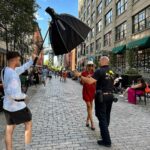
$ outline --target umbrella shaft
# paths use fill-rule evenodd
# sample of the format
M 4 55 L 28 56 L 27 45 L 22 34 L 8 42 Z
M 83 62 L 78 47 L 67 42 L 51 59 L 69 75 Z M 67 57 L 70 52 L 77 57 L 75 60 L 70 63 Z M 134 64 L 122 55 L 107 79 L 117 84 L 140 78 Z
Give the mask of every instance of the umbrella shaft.
M 43 46 L 49 31 L 49 26 L 48 29 L 44 38 L 43 42 L 40 47 L 38 52 L 38 56 L 40 54 L 43 48 Z M 35 66 L 38 59 L 38 57 L 36 57 L 34 61 L 33 66 Z

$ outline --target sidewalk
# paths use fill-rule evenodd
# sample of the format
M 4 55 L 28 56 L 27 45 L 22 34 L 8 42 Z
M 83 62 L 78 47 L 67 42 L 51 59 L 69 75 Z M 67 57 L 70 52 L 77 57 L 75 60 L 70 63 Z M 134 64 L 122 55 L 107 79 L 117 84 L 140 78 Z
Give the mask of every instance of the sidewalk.
M 128 102 L 120 98 L 118 103 L 113 104 L 111 119 L 110 128 L 109 128 L 112 140 L 112 147 L 110 148 L 101 147 L 97 145 L 97 141 L 100 137 L 99 132 L 98 122 L 95 116 L 94 120 L 96 127 L 96 131 L 92 131 L 89 128 L 85 127 L 86 113 L 86 109 L 85 104 L 82 99 L 82 86 L 78 83 L 68 79 L 66 83 L 60 82 L 58 78 L 53 78 L 50 82 L 49 80 L 46 88 L 42 85 L 37 88 L 37 92 L 33 96 L 30 101 L 29 106 L 32 112 L 33 116 L 33 134 L 32 149 L 35 150 L 108 150 L 106 149 L 115 150 L 150 150 L 150 102 L 145 106 L 143 102 L 138 105 L 133 105 L 126 103 Z M 14 136 L 14 150 L 23 150 L 24 144 L 24 129 L 22 124 L 16 128 Z

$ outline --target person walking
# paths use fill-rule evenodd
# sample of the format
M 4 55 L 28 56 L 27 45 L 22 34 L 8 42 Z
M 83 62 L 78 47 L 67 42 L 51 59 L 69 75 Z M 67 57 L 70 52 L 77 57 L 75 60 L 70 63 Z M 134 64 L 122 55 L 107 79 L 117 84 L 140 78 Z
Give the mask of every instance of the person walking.
M 91 129 L 94 130 L 95 130 L 95 128 L 92 115 L 93 105 L 93 101 L 94 99 L 96 86 L 95 83 L 90 85 L 86 83 L 82 82 L 82 81 L 81 79 L 81 83 L 83 86 L 82 94 L 83 96 L 83 100 L 85 101 L 87 108 L 87 114 L 86 127 L 89 127 L 89 120 L 91 124 Z M 88 61 L 86 68 L 86 70 L 82 72 L 82 74 L 81 75 L 85 77 L 91 77 L 94 73 L 94 65 L 93 61 Z
M 109 64 L 109 58 L 106 56 L 102 56 L 100 59 L 100 68 L 95 71 L 93 76 L 89 78 L 90 77 L 86 77 L 82 76 L 82 74 L 76 71 L 73 73 L 77 76 L 81 78 L 82 82 L 89 84 L 90 84 L 96 83 L 96 87 L 95 106 L 95 112 L 97 117 L 99 121 L 100 132 L 102 139 L 103 140 L 98 140 L 97 143 L 102 146 L 111 147 L 111 140 L 108 127 L 109 127 L 110 121 L 110 117 L 113 100 L 114 99 L 113 96 L 112 91 L 113 93 L 113 82 L 114 84 L 113 74 L 114 74 L 112 70 L 110 69 Z
M 33 76 L 35 76 L 33 78 L 35 82 L 36 87 L 39 83 L 39 75 L 38 68 L 35 68 L 33 72 Z
M 67 71 L 65 69 L 62 73 L 63 81 L 66 82 L 67 75 Z
M 32 65 L 35 58 L 36 58 L 36 54 L 32 54 L 32 59 L 24 65 L 20 66 L 20 59 L 21 57 L 19 53 L 14 51 L 15 52 L 11 51 L 13 52 L 8 52 L 7 55 L 8 66 L 2 70 L 1 75 L 2 80 L 4 89 L 4 98 L 3 107 L 7 125 L 6 126 L 5 136 L 6 150 L 12 150 L 13 148 L 13 140 L 12 142 L 13 136 L 13 132 L 16 126 L 16 125 L 24 123 L 25 127 L 25 150 L 31 150 L 31 146 L 32 128 L 32 115 L 29 109 L 26 105 L 24 101 L 26 99 L 27 95 L 21 92 L 21 82 L 19 76 L 21 74 L 26 70 Z
M 48 71 L 45 65 L 42 70 L 42 82 L 44 85 L 45 87 L 46 85 L 46 83 Z

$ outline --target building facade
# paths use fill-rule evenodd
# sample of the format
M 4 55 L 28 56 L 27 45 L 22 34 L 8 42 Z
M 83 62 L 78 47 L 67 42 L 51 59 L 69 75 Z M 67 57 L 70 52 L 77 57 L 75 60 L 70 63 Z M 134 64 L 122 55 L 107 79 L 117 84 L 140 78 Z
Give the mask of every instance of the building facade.
M 82 68 L 88 59 L 93 59 L 94 61 L 100 57 L 104 53 L 111 52 L 116 55 L 116 66 L 119 71 L 123 73 L 128 64 L 127 61 L 128 59 L 126 55 L 125 56 L 126 51 L 130 51 L 132 49 L 134 52 L 134 63 L 133 67 L 140 69 L 145 72 L 147 71 L 149 74 L 150 68 L 150 38 L 150 1 L 148 0 L 78 0 L 78 6 L 79 18 L 86 24 L 91 27 L 91 31 L 88 36 L 85 42 L 78 46 L 78 68 Z
M 57 57 L 57 64 L 58 62 L 57 66 L 64 66 L 64 55 L 60 55 L 58 56 Z
M 76 57 L 77 55 L 76 56 L 77 50 L 75 49 L 71 51 L 71 52 L 64 55 L 64 66 L 65 68 L 70 70 L 73 71 L 76 69 L 76 65 L 77 61 Z
M 38 54 L 38 52 L 40 49 L 43 42 L 43 39 L 41 33 L 41 29 L 39 27 L 38 23 L 35 23 L 34 33 L 33 36 L 33 41 L 32 39 L 33 42 L 33 46 L 34 52 Z M 41 53 L 39 55 L 38 62 L 37 60 L 37 65 L 41 65 L 42 66 L 44 62 L 44 53 L 42 50 Z

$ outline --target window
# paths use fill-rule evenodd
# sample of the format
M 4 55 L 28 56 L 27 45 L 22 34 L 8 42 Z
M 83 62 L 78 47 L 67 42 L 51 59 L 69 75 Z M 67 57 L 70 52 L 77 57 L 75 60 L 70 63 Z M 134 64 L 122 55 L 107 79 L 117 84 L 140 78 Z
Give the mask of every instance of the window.
M 98 6 L 97 9 L 97 18 L 102 12 L 102 1 L 101 1 Z
M 91 32 L 89 32 L 87 37 L 87 41 L 89 41 L 90 40 Z
M 95 33 L 95 29 L 93 28 L 92 27 L 91 38 L 93 38 Z
M 117 72 L 123 74 L 125 70 L 126 66 L 126 59 L 125 55 L 121 54 L 120 54 L 118 55 L 117 56 L 117 63 L 116 61 Z
M 91 17 L 91 23 L 94 23 L 95 19 L 95 13 L 94 11 Z
M 101 42 L 100 41 L 101 39 L 100 38 L 96 40 L 96 52 L 100 51 L 101 47 Z
M 138 13 L 137 15 L 133 16 L 133 33 L 139 32 L 144 30 L 148 28 L 150 28 L 150 5 L 149 7 Z
M 117 27 L 116 28 L 116 41 L 120 40 L 125 38 L 127 33 L 127 23 L 125 22 L 123 23 Z
M 82 55 L 85 55 L 85 51 L 86 45 L 85 43 L 82 43 L 81 47 Z
M 95 0 L 92 0 L 92 7 L 96 6 L 95 5 Z
M 86 46 L 85 54 L 89 54 L 88 53 L 89 46 Z
M 105 4 L 106 6 L 113 0 L 105 0 Z
M 87 25 L 90 26 L 90 19 L 87 20 Z
M 127 0 L 119 0 L 117 3 L 117 16 L 121 15 L 127 8 Z
M 86 53 L 90 54 L 90 46 L 89 44 L 87 51 L 88 49 L 88 52 Z
M 110 10 L 105 16 L 105 25 L 107 25 L 111 23 L 112 21 L 112 10 Z
M 95 42 L 91 43 L 90 48 L 90 49 L 91 54 L 94 50 L 94 43 Z
M 147 73 L 148 77 L 149 76 L 150 70 L 150 49 L 141 49 L 143 50 L 139 50 L 133 55 L 135 56 L 134 63 L 134 67 L 137 68 L 137 69 L 142 71 L 143 72 Z
M 111 46 L 111 31 L 109 32 L 108 33 L 104 35 L 104 46 Z
M 96 25 L 96 34 L 98 34 L 102 29 L 102 20 L 100 20 Z
M 90 4 L 87 8 L 87 16 L 89 16 L 90 12 Z
M 134 4 L 140 0 L 133 0 L 133 4 Z
M 86 17 L 86 11 L 83 16 L 83 21 L 85 21 Z

